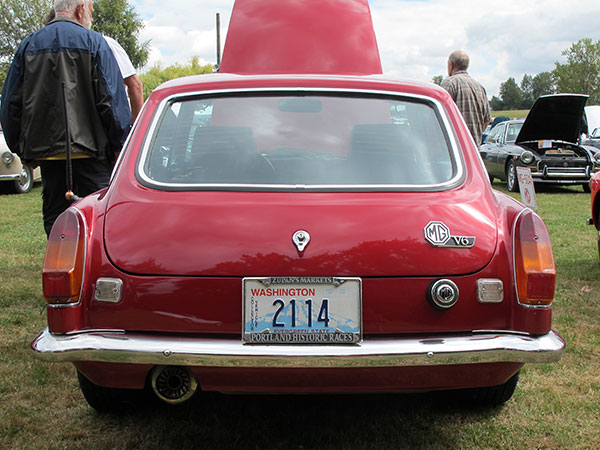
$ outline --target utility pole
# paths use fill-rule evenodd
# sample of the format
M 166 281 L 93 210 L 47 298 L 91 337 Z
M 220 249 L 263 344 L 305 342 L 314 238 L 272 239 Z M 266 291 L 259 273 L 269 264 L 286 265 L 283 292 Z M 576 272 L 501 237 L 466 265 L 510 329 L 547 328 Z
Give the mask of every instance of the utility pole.
M 217 68 L 220 68 L 221 58 L 221 52 L 220 31 L 220 13 L 216 13 L 216 23 L 217 43 Z

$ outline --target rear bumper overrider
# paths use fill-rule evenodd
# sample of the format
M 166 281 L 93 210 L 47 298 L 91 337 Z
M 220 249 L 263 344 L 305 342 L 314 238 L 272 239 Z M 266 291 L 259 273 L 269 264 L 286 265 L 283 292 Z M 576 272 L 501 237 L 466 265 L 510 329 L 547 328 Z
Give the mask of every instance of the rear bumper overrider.
M 245 345 L 239 340 L 156 335 L 108 330 L 92 331 L 66 335 L 53 335 L 46 328 L 31 344 L 35 357 L 41 360 L 53 362 L 65 362 L 88 361 L 116 363 L 249 368 L 284 367 L 289 368 L 391 367 L 472 364 L 503 362 L 531 363 L 536 362 L 545 363 L 559 361 L 565 348 L 565 342 L 555 330 L 541 336 L 532 336 L 507 332 L 485 332 L 469 334 L 418 338 L 370 338 L 357 345 Z

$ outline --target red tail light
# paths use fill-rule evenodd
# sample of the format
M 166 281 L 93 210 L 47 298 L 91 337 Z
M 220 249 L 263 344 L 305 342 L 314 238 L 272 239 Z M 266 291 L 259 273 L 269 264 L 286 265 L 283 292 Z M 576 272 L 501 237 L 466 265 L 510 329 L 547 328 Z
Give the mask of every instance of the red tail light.
M 79 299 L 82 285 L 85 259 L 85 226 L 83 218 L 76 209 L 69 209 L 58 217 L 51 231 L 48 242 L 42 271 L 44 296 L 48 304 L 65 304 L 76 303 Z
M 518 219 L 515 227 L 514 240 L 514 258 L 516 283 L 519 303 L 526 305 L 539 306 L 548 306 L 552 303 L 554 296 L 556 274 L 553 254 L 549 235 L 541 218 L 531 211 L 525 211 Z

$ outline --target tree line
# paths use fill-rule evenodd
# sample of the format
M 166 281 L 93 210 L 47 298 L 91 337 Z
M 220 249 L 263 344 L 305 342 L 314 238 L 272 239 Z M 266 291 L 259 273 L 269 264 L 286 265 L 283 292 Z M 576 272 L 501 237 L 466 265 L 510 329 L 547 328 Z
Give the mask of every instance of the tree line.
M 566 63 L 555 62 L 555 69 L 551 72 L 544 72 L 534 75 L 525 74 L 519 84 L 512 76 L 500 85 L 498 96 L 493 96 L 490 102 L 491 108 L 496 111 L 505 110 L 530 109 L 538 96 L 559 93 L 572 93 L 590 95 L 587 104 L 600 104 L 600 41 L 593 42 L 591 38 L 583 38 L 561 53 L 568 59 Z M 435 76 L 432 81 L 437 84 L 441 84 L 443 76 Z
M 553 72 L 544 72 L 534 75 L 525 74 L 518 84 L 513 76 L 501 83 L 498 96 L 493 96 L 490 102 L 492 110 L 530 109 L 536 99 L 541 95 L 557 93 L 576 93 L 589 95 L 588 104 L 600 104 L 600 41 L 593 42 L 589 37 L 578 41 L 562 52 L 568 61 L 564 64 L 556 62 Z M 0 90 L 4 82 L 13 56 L 22 40 L 29 34 L 43 26 L 52 7 L 54 0 L 0 0 Z M 139 69 L 147 63 L 149 52 L 149 41 L 140 42 L 139 34 L 145 25 L 133 7 L 125 0 L 94 0 L 93 29 L 117 40 L 128 54 L 134 66 Z M 140 75 L 144 86 L 144 96 L 147 97 L 151 91 L 164 81 L 182 76 L 212 72 L 212 65 L 199 65 L 199 58 L 193 58 L 188 65 L 175 64 L 166 68 L 157 65 Z M 440 84 L 443 78 L 440 74 L 432 78 L 434 83 Z
M 49 17 L 49 13 L 53 5 L 54 0 L 0 0 L 0 89 L 1 91 L 13 57 L 21 42 L 26 36 L 44 26 Z M 110 37 L 118 41 L 127 53 L 135 68 L 139 69 L 147 64 L 149 53 L 149 41 L 140 41 L 139 34 L 145 25 L 133 7 L 125 0 L 93 0 L 94 5 L 92 29 Z M 199 60 L 196 56 L 186 65 L 175 64 L 166 68 L 156 65 L 144 73 L 139 75 L 144 85 L 144 98 L 148 97 L 151 92 L 162 83 L 171 79 L 189 75 L 212 73 L 213 65 L 200 65 Z
M 0 90 L 3 85 L 14 55 L 23 39 L 28 35 L 44 26 L 50 17 L 50 12 L 54 4 L 54 0 L 0 0 Z M 124 0 L 93 0 L 94 7 L 92 29 L 110 37 L 118 41 L 127 53 L 134 67 L 140 68 L 146 64 L 149 53 L 149 41 L 141 42 L 138 36 L 144 25 L 134 8 Z

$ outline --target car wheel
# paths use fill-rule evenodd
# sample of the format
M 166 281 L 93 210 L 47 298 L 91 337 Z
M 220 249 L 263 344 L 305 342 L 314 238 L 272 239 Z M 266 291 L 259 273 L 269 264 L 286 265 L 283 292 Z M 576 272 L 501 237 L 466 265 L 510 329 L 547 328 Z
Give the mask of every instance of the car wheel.
M 513 160 L 509 160 L 506 171 L 507 181 L 507 187 L 508 191 L 513 192 L 518 192 L 519 188 L 516 169 L 516 166 Z
M 500 406 L 511 398 L 516 388 L 519 377 L 519 371 L 504 384 L 496 386 L 458 390 L 450 392 L 451 396 L 450 399 L 456 404 L 466 404 L 470 406 L 489 407 Z
M 146 390 L 107 388 L 100 386 L 93 383 L 86 377 L 81 372 L 77 371 L 80 388 L 88 404 L 97 411 L 102 413 L 120 411 L 124 409 L 130 409 L 138 407 L 145 403 L 147 399 Z
M 589 183 L 585 183 L 587 184 L 583 184 L 582 186 L 584 193 L 591 193 L 591 188 Z
M 27 193 L 31 191 L 34 183 L 33 178 L 33 171 L 30 167 L 23 166 L 21 176 L 19 180 L 15 180 L 13 186 L 15 192 L 19 194 Z
M 597 245 L 599 258 L 600 260 L 600 232 L 596 231 L 596 232 L 598 236 Z M 598 215 L 597 220 L 600 220 L 600 213 L 599 216 Z M 595 222 L 598 223 L 598 221 Z

